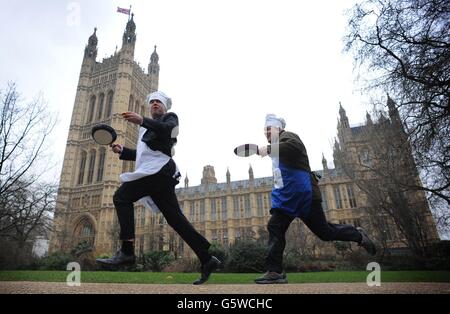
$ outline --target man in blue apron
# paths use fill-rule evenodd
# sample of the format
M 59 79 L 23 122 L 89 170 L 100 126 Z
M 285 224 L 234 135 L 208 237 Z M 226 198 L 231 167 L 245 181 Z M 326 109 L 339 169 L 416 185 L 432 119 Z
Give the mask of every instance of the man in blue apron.
M 374 244 L 362 228 L 356 228 L 352 225 L 327 223 L 321 204 L 322 200 L 317 178 L 311 171 L 306 148 L 296 133 L 284 131 L 286 123 L 283 119 L 271 114 L 266 116 L 265 133 L 270 145 L 259 148 L 259 154 L 263 157 L 268 156 L 272 158 L 274 174 L 274 186 L 272 193 L 271 217 L 268 223 L 269 239 L 268 254 L 266 258 L 266 273 L 254 281 L 260 284 L 287 283 L 287 279 L 282 267 L 283 254 L 286 243 L 285 234 L 292 221 L 297 217 L 301 219 L 311 231 L 323 241 L 351 241 L 356 242 L 367 250 L 370 254 L 375 255 L 376 249 Z

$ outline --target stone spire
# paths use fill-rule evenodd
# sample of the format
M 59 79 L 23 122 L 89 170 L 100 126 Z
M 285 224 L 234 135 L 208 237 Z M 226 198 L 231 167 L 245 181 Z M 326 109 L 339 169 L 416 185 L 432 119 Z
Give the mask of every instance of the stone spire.
M 339 111 L 340 117 L 340 127 L 345 128 L 349 128 L 349 121 L 347 115 L 346 117 L 346 112 L 344 108 L 342 106 L 341 102 L 339 102 L 340 107 Z
M 387 94 L 387 104 L 389 115 L 390 118 L 392 122 L 397 123 L 401 122 L 400 117 L 395 101 L 389 96 L 391 95 Z
M 250 163 L 249 170 L 249 180 L 254 180 L 254 173 L 251 165 Z
M 95 60 L 97 56 L 97 49 L 98 39 L 96 35 L 97 28 L 94 28 L 94 33 L 89 37 L 88 44 L 85 49 L 84 57 L 87 58 L 91 58 Z
M 130 45 L 134 48 L 136 41 L 136 25 L 134 21 L 134 12 L 131 16 L 131 18 L 127 23 L 125 31 L 123 35 L 123 45 L 121 46 L 125 47 L 126 45 Z
M 184 181 L 185 185 L 185 188 L 188 188 L 189 186 L 189 181 L 187 173 L 186 172 L 186 176 Z
M 326 157 L 325 159 L 324 154 L 322 154 L 322 160 L 323 170 L 328 170 L 328 167 Z
M 217 180 L 215 176 L 215 171 L 213 166 L 208 165 L 204 167 L 203 172 L 203 177 L 201 180 L 201 184 L 216 184 L 217 182 Z
M 148 68 L 148 74 L 153 75 L 159 75 L 160 68 L 159 63 L 159 56 L 156 50 L 157 48 L 156 44 L 154 47 L 154 51 L 151 56 L 150 61 Z
M 372 122 L 371 116 L 367 111 L 366 114 L 366 125 L 368 126 L 372 126 L 373 124 L 373 120 Z

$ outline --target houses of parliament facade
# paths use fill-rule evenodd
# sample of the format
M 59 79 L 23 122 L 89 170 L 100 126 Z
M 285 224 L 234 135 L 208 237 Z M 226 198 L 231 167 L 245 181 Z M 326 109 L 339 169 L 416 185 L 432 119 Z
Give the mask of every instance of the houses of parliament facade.
M 107 147 L 101 147 L 91 139 L 91 130 L 94 125 L 104 123 L 112 126 L 118 133 L 117 141 L 133 148 L 137 140 L 138 126 L 124 121 L 119 113 L 126 111 L 133 111 L 144 115 L 146 95 L 158 89 L 160 65 L 156 49 L 151 55 L 147 71 L 141 68 L 134 59 L 136 39 L 136 26 L 133 16 L 127 23 L 123 36 L 121 49 L 101 62 L 96 62 L 98 41 L 96 31 L 91 35 L 85 48 L 63 164 L 54 219 L 54 227 L 50 242 L 50 253 L 58 251 L 69 251 L 81 243 L 88 242 L 92 247 L 95 255 L 112 254 L 119 248 L 119 227 L 112 199 L 115 192 L 120 185 L 119 178 L 120 173 L 134 170 L 134 162 L 117 160 L 117 156 Z M 213 165 L 204 166 L 201 185 L 190 187 L 188 178 L 184 178 L 184 186 L 176 190 L 181 209 L 194 227 L 208 239 L 227 247 L 242 239 L 259 237 L 261 230 L 265 230 L 270 215 L 272 178 L 255 178 L 251 166 L 248 172 L 248 180 L 232 181 L 230 170 L 226 174 L 226 182 L 218 184 Z M 321 175 L 320 186 L 325 214 L 330 222 L 352 224 L 363 227 L 366 223 L 367 198 L 352 181 L 336 169 L 329 168 L 326 159 L 322 157 L 323 170 L 315 171 Z M 185 257 L 194 254 L 167 224 L 162 215 L 145 209 L 141 205 L 135 204 L 136 241 L 135 246 L 137 255 L 150 250 L 164 250 L 173 252 L 177 257 Z M 361 154 L 361 132 L 367 126 L 351 127 L 342 105 L 339 110 L 338 139 L 346 142 L 346 147 L 356 155 Z M 390 219 L 386 216 L 385 231 L 392 247 L 404 246 L 400 233 Z M 439 239 L 436 228 L 424 195 L 420 195 L 424 200 L 424 218 L 428 221 L 430 238 Z

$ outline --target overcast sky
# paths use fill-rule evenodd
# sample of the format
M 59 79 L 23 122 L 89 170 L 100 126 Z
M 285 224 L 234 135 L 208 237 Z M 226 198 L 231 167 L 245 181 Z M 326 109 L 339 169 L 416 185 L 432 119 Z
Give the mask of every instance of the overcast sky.
M 352 57 L 342 53 L 346 22 L 344 11 L 353 5 L 354 0 L 289 1 L 285 0 L 179 0 L 128 1 L 117 0 L 73 1 L 51 0 L 34 1 L 26 0 L 2 1 L 0 37 L 2 42 L 0 53 L 0 85 L 3 90 L 7 81 L 15 81 L 24 97 L 29 98 L 42 91 L 51 110 L 59 115 L 59 124 L 52 138 L 52 157 L 56 165 L 53 176 L 59 178 L 84 49 L 94 28 L 98 28 L 98 61 L 113 54 L 117 45 L 120 49 L 127 16 L 116 12 L 118 6 L 128 8 L 131 4 L 137 27 L 136 61 L 146 69 L 155 44 L 160 58 L 160 89 L 173 98 L 173 109 L 180 118 L 180 132 L 175 159 L 184 176 L 187 172 L 192 185 L 199 185 L 204 165 L 214 165 L 218 182 L 225 181 L 226 168 L 230 168 L 232 180 L 248 179 L 248 167 L 251 162 L 256 177 L 271 176 L 271 160 L 256 156 L 245 159 L 234 156 L 233 147 L 243 143 L 265 144 L 263 130 L 265 114 L 271 113 L 284 117 L 287 123 L 286 129 L 297 133 L 306 145 L 312 169 L 322 169 L 321 158 L 323 152 L 332 166 L 332 143 L 336 133 L 339 103 L 342 102 L 352 125 L 364 122 L 367 99 L 358 92 L 354 80 Z

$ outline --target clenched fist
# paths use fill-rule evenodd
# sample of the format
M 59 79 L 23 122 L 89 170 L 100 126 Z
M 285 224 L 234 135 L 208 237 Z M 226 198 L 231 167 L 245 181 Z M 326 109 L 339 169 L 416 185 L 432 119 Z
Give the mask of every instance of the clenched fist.
M 119 144 L 113 144 L 109 146 L 112 148 L 113 152 L 117 154 L 121 154 L 123 150 L 123 146 Z
M 259 147 L 258 150 L 258 155 L 260 155 L 262 157 L 266 157 L 268 154 L 268 147 L 266 146 L 261 146 L 263 147 Z

